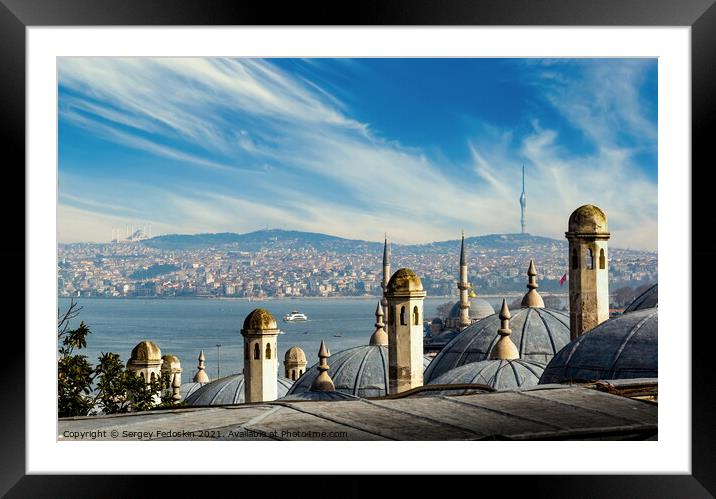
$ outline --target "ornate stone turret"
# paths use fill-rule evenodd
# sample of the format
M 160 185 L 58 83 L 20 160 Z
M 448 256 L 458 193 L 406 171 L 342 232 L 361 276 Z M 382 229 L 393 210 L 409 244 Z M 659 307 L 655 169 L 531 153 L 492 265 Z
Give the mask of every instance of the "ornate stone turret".
M 193 379 L 194 382 L 201 383 L 209 383 L 210 379 L 205 370 L 205 355 L 202 349 L 198 358 L 199 363 L 197 367 L 198 370 Z
M 565 235 L 569 243 L 569 255 L 570 333 L 573 340 L 609 318 L 608 265 L 608 241 L 610 237 L 608 230 L 607 217 L 601 209 L 593 205 L 583 205 L 574 211 L 569 218 L 568 229 Z
M 294 381 L 298 379 L 306 371 L 307 360 L 304 352 L 299 346 L 293 346 L 286 352 L 284 360 L 285 377 Z
M 500 329 L 498 329 L 499 339 L 493 348 L 490 354 L 490 359 L 503 360 L 510 360 L 519 359 L 519 352 L 516 346 L 510 338 L 511 333 L 510 324 L 511 315 L 505 299 L 503 299 L 502 307 L 499 316 L 501 323 Z
M 127 366 L 130 371 L 139 376 L 148 383 L 160 379 L 162 361 L 161 352 L 158 346 L 153 341 L 145 340 L 135 346 L 132 351 Z
M 387 286 L 386 293 L 389 311 L 388 320 L 389 374 L 389 394 L 402 392 L 423 385 L 423 301 L 426 295 L 420 279 L 412 270 L 404 268 L 398 270 L 391 278 Z
M 533 261 L 531 258 L 527 274 L 528 276 L 528 282 L 527 287 L 529 291 L 524 296 L 521 303 L 521 307 L 544 308 L 544 301 L 537 291 L 538 286 L 536 276 L 537 278 L 537 272 Z
M 310 390 L 313 391 L 335 391 L 335 387 L 333 382 L 328 373 L 329 367 L 327 360 L 330 356 L 330 352 L 326 346 L 322 339 L 318 355 L 320 360 L 318 367 L 319 373 L 312 383 Z
M 464 231 L 463 231 L 462 235 L 460 255 L 460 279 L 457 286 L 460 291 L 459 317 L 458 328 L 463 329 L 471 324 L 469 313 L 470 304 L 468 294 L 470 286 L 467 280 L 467 266 L 465 250 Z
M 376 318 L 375 327 L 376 328 L 369 341 L 369 345 L 388 345 L 388 336 L 384 328 L 386 326 L 383 322 L 383 309 L 381 303 L 378 303 L 375 313 Z
M 277 400 L 277 395 L 278 362 L 277 357 L 277 336 L 279 332 L 276 321 L 270 312 L 261 308 L 252 311 L 245 319 L 241 333 L 244 338 L 244 368 L 245 382 L 244 386 L 246 403 Z
M 386 232 L 385 236 L 383 256 L 382 267 L 383 265 L 383 273 L 381 286 L 383 290 L 383 296 L 381 302 L 383 309 L 384 320 L 388 320 L 389 315 L 388 312 L 388 303 L 387 299 L 385 295 L 388 283 L 390 276 L 390 248 Z
M 161 374 L 167 376 L 167 381 L 164 387 L 166 389 L 172 388 L 175 381 L 179 383 L 179 387 L 181 387 L 181 374 L 183 371 L 179 358 L 176 356 L 171 354 L 165 354 L 162 358 Z

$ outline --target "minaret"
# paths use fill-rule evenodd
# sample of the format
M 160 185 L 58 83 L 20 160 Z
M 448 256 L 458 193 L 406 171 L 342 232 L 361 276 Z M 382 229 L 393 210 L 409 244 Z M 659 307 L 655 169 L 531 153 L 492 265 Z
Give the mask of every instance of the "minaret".
M 388 303 L 385 294 L 387 286 L 390 276 L 390 248 L 387 237 L 387 233 L 386 232 L 384 241 L 383 262 L 382 261 L 383 268 L 383 273 L 381 286 L 383 290 L 383 296 L 381 302 L 383 308 L 384 320 L 388 321 Z
M 317 367 L 319 374 L 314 380 L 310 388 L 311 391 L 335 391 L 335 387 L 333 382 L 328 373 L 329 367 L 327 360 L 331 355 L 323 340 L 322 339 L 318 355 L 319 359 L 319 364 Z
M 522 168 L 522 190 L 520 198 L 521 214 L 521 233 L 524 234 L 526 233 L 526 221 L 525 216 L 526 204 L 525 181 L 525 169 L 523 163 Z
M 510 337 L 511 333 L 510 324 L 509 324 L 511 316 L 505 299 L 503 297 L 503 301 L 499 316 L 501 323 L 500 329 L 498 329 L 499 339 L 493 348 L 490 354 L 490 360 L 510 360 L 519 359 L 519 352 L 516 346 Z
M 569 243 L 569 265 L 570 331 L 572 340 L 601 323 L 609 318 L 608 269 L 607 263 L 609 234 L 606 214 L 599 208 L 593 205 L 583 205 L 574 211 L 569 218 L 568 229 L 565 235 Z
M 194 382 L 199 383 L 208 383 L 210 380 L 205 370 L 205 355 L 202 349 L 198 358 L 199 363 L 197 367 L 198 370 L 193 379 Z
M 382 304 L 378 303 L 375 313 L 376 318 L 375 327 L 376 328 L 369 341 L 369 345 L 381 345 L 388 346 L 388 336 L 384 328 L 383 317 L 384 316 Z
M 277 336 L 279 332 L 276 321 L 269 311 L 259 308 L 252 311 L 245 319 L 241 333 L 244 338 L 244 377 L 245 403 L 277 400 L 277 389 L 278 365 L 277 354 Z
M 531 259 L 527 274 L 528 276 L 528 282 L 527 287 L 529 291 L 524 296 L 521 303 L 521 307 L 526 308 L 544 308 L 544 302 L 542 298 L 536 290 L 538 286 L 536 277 L 537 273 L 533 260 Z
M 465 249 L 464 232 L 463 230 L 460 253 L 460 279 L 457 286 L 460 291 L 459 312 L 459 317 L 458 328 L 462 330 L 463 329 L 470 325 L 469 310 L 470 306 L 468 294 L 469 290 L 469 284 L 467 280 L 467 267 Z
M 388 304 L 389 389 L 390 394 L 399 393 L 423 385 L 423 301 L 426 295 L 419 277 L 411 269 L 401 268 L 391 278 L 386 288 L 386 296 Z

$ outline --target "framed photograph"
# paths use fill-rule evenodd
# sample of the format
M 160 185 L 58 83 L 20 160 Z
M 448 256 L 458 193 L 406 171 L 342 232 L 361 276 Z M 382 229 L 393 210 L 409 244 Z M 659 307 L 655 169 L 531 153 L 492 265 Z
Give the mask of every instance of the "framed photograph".
M 407 2 L 368 6 L 349 19 L 317 6 L 278 10 L 182 2 L 182 9 L 113 1 L 92 3 L 2 0 L 4 143 L 25 164 L 26 248 L 7 255 L 25 262 L 25 344 L 18 342 L 5 367 L 15 381 L 0 431 L 6 450 L 0 491 L 11 496 L 90 496 L 97 487 L 132 496 L 132 484 L 104 477 L 71 478 L 77 474 L 431 474 L 532 475 L 514 487 L 549 496 L 555 474 L 564 493 L 639 497 L 714 494 L 712 410 L 707 335 L 692 334 L 704 294 L 691 291 L 692 261 L 710 261 L 710 237 L 691 238 L 709 195 L 692 192 L 714 114 L 716 8 L 710 2 L 551 2 L 548 8 L 519 0 L 488 4 Z M 658 279 L 661 283 L 663 332 L 658 342 Z M 54 321 L 59 340 L 48 339 Z

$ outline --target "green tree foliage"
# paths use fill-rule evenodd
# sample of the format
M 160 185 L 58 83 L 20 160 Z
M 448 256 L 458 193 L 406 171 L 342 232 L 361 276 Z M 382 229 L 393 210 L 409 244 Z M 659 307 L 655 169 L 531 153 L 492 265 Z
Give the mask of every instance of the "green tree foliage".
M 443 319 L 448 318 L 450 311 L 454 305 L 455 302 L 447 302 L 442 304 L 437 307 L 437 317 L 441 318 Z
M 58 314 L 58 340 L 59 344 L 58 375 L 58 417 L 94 415 L 98 413 L 113 414 L 135 411 L 144 411 L 158 406 L 162 407 L 173 406 L 171 395 L 171 380 L 168 374 L 164 374 L 159 378 L 147 382 L 127 369 L 116 353 L 102 353 L 98 359 L 98 364 L 93 368 L 86 356 L 74 352 L 86 347 L 87 336 L 92 333 L 83 320 L 76 329 L 70 329 L 70 321 L 78 316 L 81 309 L 73 300 L 65 314 Z

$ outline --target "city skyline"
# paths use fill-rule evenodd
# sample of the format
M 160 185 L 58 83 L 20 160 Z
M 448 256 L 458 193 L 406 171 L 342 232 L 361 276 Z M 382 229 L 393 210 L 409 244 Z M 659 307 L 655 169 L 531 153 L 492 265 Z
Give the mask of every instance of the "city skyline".
M 151 223 L 154 234 L 176 233 L 249 232 L 267 227 L 326 233 L 341 237 L 376 241 L 385 230 L 396 243 L 410 244 L 454 239 L 461 228 L 470 234 L 520 233 L 521 168 L 524 163 L 529 206 L 525 232 L 563 239 L 565 215 L 581 204 L 596 203 L 607 211 L 614 245 L 654 251 L 657 246 L 656 59 L 244 59 L 58 58 L 59 180 L 58 235 L 60 242 L 108 241 L 113 228 Z

